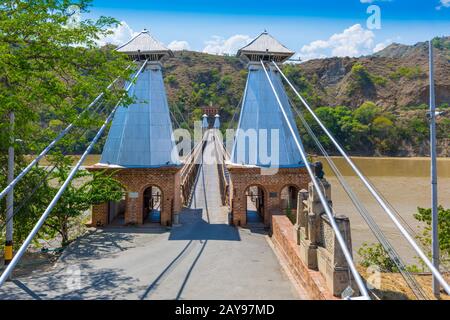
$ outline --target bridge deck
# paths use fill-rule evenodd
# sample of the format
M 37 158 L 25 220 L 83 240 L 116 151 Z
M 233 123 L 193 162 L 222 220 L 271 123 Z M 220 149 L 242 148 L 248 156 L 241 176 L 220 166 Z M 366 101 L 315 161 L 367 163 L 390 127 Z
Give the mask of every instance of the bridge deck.
M 199 174 L 191 206 L 183 211 L 180 217 L 181 226 L 173 228 L 169 231 L 161 228 L 122 228 L 98 230 L 74 243 L 68 248 L 55 266 L 49 270 L 9 282 L 0 291 L 0 299 L 200 299 L 303 299 L 307 295 L 295 289 L 282 269 L 262 230 L 254 231 L 232 227 L 227 224 L 227 209 L 221 206 L 217 166 L 205 162 Z M 213 143 L 210 140 L 204 154 Z M 82 274 L 77 277 L 77 269 Z

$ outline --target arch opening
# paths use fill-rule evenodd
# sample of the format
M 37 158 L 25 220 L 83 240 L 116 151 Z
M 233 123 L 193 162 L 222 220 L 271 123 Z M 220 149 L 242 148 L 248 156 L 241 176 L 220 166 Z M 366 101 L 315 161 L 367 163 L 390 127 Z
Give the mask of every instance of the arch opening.
M 256 185 L 252 185 L 247 188 L 245 193 L 246 199 L 246 218 L 247 224 L 253 224 L 264 223 L 265 203 L 265 192 L 261 187 Z
M 296 222 L 296 215 L 298 204 L 298 198 L 299 188 L 294 185 L 287 185 L 281 190 L 280 197 L 280 205 L 281 213 L 286 215 L 291 221 L 294 225 Z
M 162 202 L 162 192 L 160 188 L 156 186 L 150 186 L 144 190 L 143 197 L 143 224 L 156 223 L 160 224 L 161 220 Z

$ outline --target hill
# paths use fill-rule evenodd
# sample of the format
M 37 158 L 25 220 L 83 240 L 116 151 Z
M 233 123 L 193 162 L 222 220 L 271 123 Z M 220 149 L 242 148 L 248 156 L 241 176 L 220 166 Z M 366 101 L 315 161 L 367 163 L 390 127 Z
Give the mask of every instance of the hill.
M 366 102 L 371 100 L 378 109 L 379 115 L 391 121 L 395 131 L 384 131 L 384 134 L 396 135 L 389 137 L 391 146 L 377 147 L 375 139 L 370 147 L 361 149 L 351 148 L 354 154 L 375 155 L 426 155 L 428 151 L 426 111 L 429 97 L 428 76 L 428 43 L 418 43 L 412 46 L 393 44 L 375 54 L 358 58 L 332 58 L 311 60 L 298 64 L 285 64 L 283 68 L 285 73 L 295 84 L 313 107 L 335 108 L 344 105 L 352 114 Z M 165 80 L 170 104 L 174 115 L 182 126 L 192 125 L 192 121 L 201 117 L 201 106 L 212 104 L 220 106 L 223 123 L 226 128 L 236 111 L 243 93 L 247 74 L 245 66 L 236 57 L 212 55 L 198 52 L 180 51 L 164 63 Z M 450 101 L 450 36 L 433 39 L 435 50 L 436 103 L 442 108 L 448 108 Z M 450 126 L 447 119 L 443 119 L 440 128 L 440 153 L 443 157 L 448 154 L 448 143 L 450 136 Z M 368 134 L 375 134 L 373 130 Z

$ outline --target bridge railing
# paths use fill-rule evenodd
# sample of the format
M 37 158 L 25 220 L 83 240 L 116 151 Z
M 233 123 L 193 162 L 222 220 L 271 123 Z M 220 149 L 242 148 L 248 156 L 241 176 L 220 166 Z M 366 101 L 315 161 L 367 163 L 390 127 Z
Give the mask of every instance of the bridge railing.
M 200 169 L 201 161 L 198 160 L 199 156 L 201 156 L 206 145 L 204 137 L 201 142 L 196 145 L 189 156 L 186 160 L 185 164 L 180 173 L 181 185 L 182 201 L 183 205 L 189 205 L 193 192 L 195 186 L 196 178 Z
M 219 137 L 214 130 L 213 136 L 214 134 L 214 139 L 215 147 L 217 158 L 217 166 L 219 177 L 219 186 L 221 195 L 222 205 L 227 206 L 229 205 L 229 186 L 230 184 L 229 173 L 225 165 L 226 160 L 228 160 L 229 156 L 227 151 Z

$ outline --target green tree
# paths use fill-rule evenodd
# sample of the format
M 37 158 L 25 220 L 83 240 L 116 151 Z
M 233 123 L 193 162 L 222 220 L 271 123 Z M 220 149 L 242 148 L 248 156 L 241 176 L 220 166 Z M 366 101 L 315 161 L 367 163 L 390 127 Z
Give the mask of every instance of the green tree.
M 448 264 L 450 261 L 450 209 L 444 209 L 441 205 L 438 208 L 438 228 L 439 246 L 441 253 L 441 258 L 443 262 Z M 424 247 L 431 248 L 431 235 L 432 229 L 431 225 L 432 221 L 431 210 L 432 209 L 418 208 L 416 214 L 414 214 L 414 218 L 419 221 L 425 223 L 425 226 L 422 231 L 418 236 L 418 240 L 422 243 Z M 431 256 L 431 251 L 429 251 L 429 256 Z
M 109 45 L 101 48 L 96 44 L 99 38 L 109 33 L 110 28 L 117 25 L 118 21 L 112 18 L 102 17 L 96 20 L 82 19 L 75 24 L 69 24 L 73 14 L 72 6 L 76 5 L 82 14 L 88 12 L 90 1 L 84 0 L 75 1 L 65 0 L 10 0 L 1 2 L 0 7 L 0 173 L 0 189 L 6 187 L 7 153 L 11 138 L 8 115 L 14 111 L 16 118 L 13 136 L 17 139 L 14 145 L 16 152 L 16 173 L 23 169 L 29 159 L 26 155 L 38 152 L 54 138 L 61 128 L 74 121 L 87 105 L 117 77 L 127 78 L 132 71 L 125 69 L 129 62 L 126 56 L 116 52 Z M 19 235 L 26 234 L 36 217 L 40 215 L 45 207 L 47 196 L 37 191 L 36 195 L 25 204 L 15 218 L 15 232 Z M 70 151 L 75 142 L 81 144 L 83 140 L 83 130 L 87 130 L 98 125 L 101 113 L 86 113 L 89 115 L 76 123 L 80 130 L 73 130 L 55 149 Z M 15 187 L 15 202 L 21 205 L 35 187 L 39 185 L 47 173 L 37 168 Z M 107 112 L 124 92 L 118 86 L 105 94 L 102 102 Z M 3 200 L 0 205 L 1 214 L 0 222 L 4 222 L 5 205 Z M 41 187 L 45 190 L 46 181 Z
M 395 264 L 384 249 L 380 243 L 373 244 L 363 243 L 361 247 L 358 250 L 358 254 L 361 258 L 361 263 L 360 261 L 360 265 L 367 268 L 373 265 L 378 266 L 381 272 L 398 272 L 398 269 Z
M 362 89 L 370 87 L 374 86 L 373 85 L 373 83 L 372 78 L 370 74 L 367 70 L 366 67 L 359 62 L 356 62 L 352 67 L 350 75 L 353 80 L 353 82 L 351 86 L 350 87 L 350 92 L 352 92 L 357 88 Z
M 360 107 L 355 110 L 354 115 L 355 119 L 359 121 L 361 123 L 367 125 L 371 125 L 375 118 L 381 114 L 381 109 L 374 104 L 373 102 L 368 101 L 363 103 Z
M 60 237 L 62 246 L 66 246 L 71 240 L 70 236 L 71 228 L 74 222 L 79 222 L 75 219 L 79 217 L 94 205 L 104 203 L 110 201 L 119 201 L 123 196 L 123 187 L 118 181 L 113 178 L 113 173 L 106 174 L 102 171 L 92 173 L 84 170 L 77 173 L 74 180 L 66 190 L 58 203 L 46 221 L 40 233 L 42 237 L 51 238 Z M 67 178 L 70 172 L 72 159 L 69 157 L 56 156 L 54 160 L 56 163 L 56 169 L 52 175 L 52 181 L 58 185 L 62 184 Z M 55 195 L 59 188 L 47 186 L 50 195 Z

